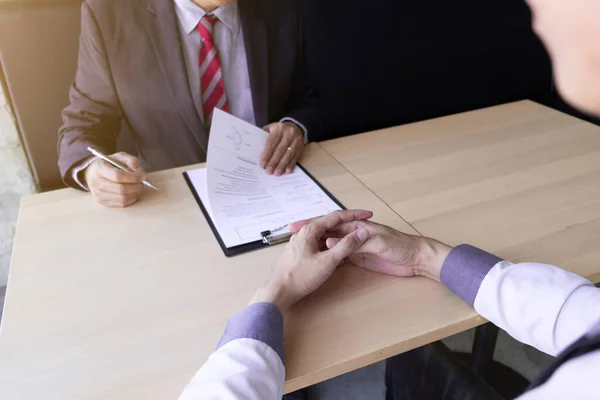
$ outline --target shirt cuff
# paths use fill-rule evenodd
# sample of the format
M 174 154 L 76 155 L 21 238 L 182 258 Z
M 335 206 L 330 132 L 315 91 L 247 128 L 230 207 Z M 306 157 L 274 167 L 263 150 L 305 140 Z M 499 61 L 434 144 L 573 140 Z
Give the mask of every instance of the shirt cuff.
M 280 120 L 281 123 L 286 122 L 291 122 L 297 125 L 303 130 L 304 134 L 304 144 L 307 144 L 308 142 L 308 131 L 306 127 L 301 123 L 294 119 L 289 117 L 286 117 Z
M 268 303 L 256 303 L 247 307 L 230 319 L 223 335 L 217 347 L 217 349 L 232 341 L 239 339 L 253 339 L 264 343 L 273 349 L 279 356 L 284 366 L 283 321 L 283 316 L 279 309 L 272 304 Z
M 97 158 L 97 157 L 93 156 L 95 157 L 89 157 L 79 164 L 72 169 L 72 177 L 75 183 L 76 183 L 85 191 L 89 191 L 89 188 L 85 185 L 83 183 L 81 179 L 80 174 L 81 173 L 94 162 Z
M 497 264 L 503 260 L 491 254 L 472 246 L 464 244 L 457 247 L 452 250 L 447 257 L 441 269 L 441 282 L 452 291 L 470 305 L 473 306 L 483 280 L 492 268 Z

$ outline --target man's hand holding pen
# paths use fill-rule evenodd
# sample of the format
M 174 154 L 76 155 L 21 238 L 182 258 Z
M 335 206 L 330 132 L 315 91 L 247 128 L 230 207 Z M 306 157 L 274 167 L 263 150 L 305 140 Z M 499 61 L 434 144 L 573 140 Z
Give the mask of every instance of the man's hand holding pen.
M 92 195 L 97 202 L 103 206 L 121 208 L 130 206 L 138 202 L 143 191 L 143 182 L 146 178 L 146 174 L 141 168 L 141 162 L 138 158 L 122 152 L 111 155 L 110 158 L 123 164 L 129 168 L 132 172 L 120 170 L 103 159 L 98 158 L 87 167 L 84 172 L 84 179 Z

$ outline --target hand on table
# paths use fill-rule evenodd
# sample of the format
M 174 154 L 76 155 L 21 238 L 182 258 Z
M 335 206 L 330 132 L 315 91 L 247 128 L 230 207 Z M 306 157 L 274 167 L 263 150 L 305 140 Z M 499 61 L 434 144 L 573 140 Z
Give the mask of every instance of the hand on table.
M 299 126 L 291 122 L 283 122 L 281 123 L 275 123 L 268 125 L 264 128 L 270 134 L 260 162 L 261 168 L 265 169 L 268 175 L 274 174 L 280 176 L 285 173 L 292 173 L 301 155 L 304 147 L 304 132 Z
M 118 169 L 101 159 L 97 159 L 90 164 L 84 171 L 85 180 L 90 191 L 94 199 L 100 204 L 107 207 L 127 207 L 137 202 L 142 194 L 143 188 L 142 181 L 146 178 L 145 174 L 141 168 L 141 162 L 138 158 L 122 152 L 108 156 L 112 159 L 121 163 L 136 172 L 125 172 Z
M 433 239 L 405 234 L 390 227 L 363 220 L 357 220 L 342 223 L 330 229 L 326 234 L 326 246 L 333 249 L 348 232 L 354 232 L 360 229 L 369 231 L 368 240 L 355 252 L 348 257 L 348 261 L 355 265 L 365 269 L 389 275 L 402 277 L 425 276 L 440 282 L 440 273 L 443 263 L 451 249 L 450 247 Z M 312 221 L 301 221 L 290 225 L 290 231 L 297 232 Z
M 344 260 L 360 248 L 369 236 L 368 230 L 364 229 L 349 231 L 328 249 L 321 251 L 323 247 L 323 240 L 331 230 L 358 220 L 370 218 L 373 214 L 368 211 L 338 211 L 304 225 L 291 239 L 278 263 L 263 286 L 258 290 L 251 303 L 266 302 L 272 303 L 284 312 L 297 302 L 322 286 Z

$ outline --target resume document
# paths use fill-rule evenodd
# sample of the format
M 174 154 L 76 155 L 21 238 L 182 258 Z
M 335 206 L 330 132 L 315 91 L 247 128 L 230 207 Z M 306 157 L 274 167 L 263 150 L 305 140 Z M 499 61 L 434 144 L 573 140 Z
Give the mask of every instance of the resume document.
M 188 178 L 196 191 L 225 246 L 229 248 L 262 240 L 261 232 L 277 230 L 277 235 L 288 232 L 287 225 L 296 221 L 321 216 L 342 208 L 301 168 L 296 168 L 293 173 L 280 176 L 268 175 L 260 166 L 260 159 L 268 138 L 268 133 L 261 129 L 218 109 L 215 109 L 210 134 L 206 167 L 187 172 Z

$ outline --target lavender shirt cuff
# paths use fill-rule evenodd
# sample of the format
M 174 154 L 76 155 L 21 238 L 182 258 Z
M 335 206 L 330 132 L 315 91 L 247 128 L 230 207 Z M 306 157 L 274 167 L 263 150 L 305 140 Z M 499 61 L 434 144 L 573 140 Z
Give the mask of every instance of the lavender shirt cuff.
M 270 303 L 256 303 L 247 307 L 231 318 L 219 343 L 217 349 L 232 341 L 239 339 L 252 339 L 260 341 L 271 347 L 277 353 L 284 364 L 283 323 L 283 316 L 279 309 Z
M 470 305 L 473 306 L 480 287 L 484 279 L 490 270 L 502 259 L 470 245 L 460 245 L 452 250 L 445 260 L 441 270 L 441 282 Z

